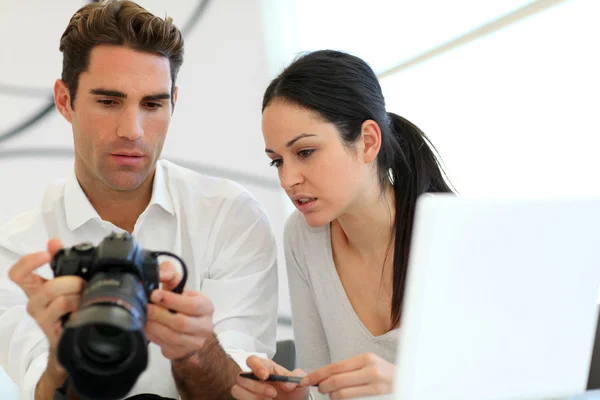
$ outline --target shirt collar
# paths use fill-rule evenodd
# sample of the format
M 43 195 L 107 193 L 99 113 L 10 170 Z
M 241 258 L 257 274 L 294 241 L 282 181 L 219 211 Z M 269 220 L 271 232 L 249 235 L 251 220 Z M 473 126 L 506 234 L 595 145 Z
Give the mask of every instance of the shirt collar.
M 65 184 L 64 200 L 66 219 L 69 229 L 73 231 L 91 220 L 101 220 L 99 215 L 83 191 L 78 181 L 74 171 L 70 175 Z M 160 161 L 156 165 L 153 183 L 152 196 L 147 209 L 156 204 L 171 215 L 175 215 L 172 199 L 170 194 L 166 176 Z
M 174 217 L 175 213 L 171 194 L 169 190 L 168 181 L 167 183 L 168 178 L 165 174 L 164 167 L 159 159 L 156 165 L 153 186 L 152 196 L 150 201 L 149 206 L 155 204 L 159 206 L 168 213 Z

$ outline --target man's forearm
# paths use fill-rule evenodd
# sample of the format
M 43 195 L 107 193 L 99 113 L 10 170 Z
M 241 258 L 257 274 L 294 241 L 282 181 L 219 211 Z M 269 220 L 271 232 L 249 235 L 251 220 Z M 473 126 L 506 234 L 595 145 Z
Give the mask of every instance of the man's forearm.
M 208 400 L 211 399 L 233 399 L 230 392 L 237 376 L 241 370 L 237 363 L 226 354 L 215 335 L 213 337 L 206 342 L 202 350 L 183 361 L 172 361 L 172 372 L 180 395 L 183 400 L 198 399 Z
M 47 372 L 44 372 L 40 378 L 36 386 L 35 393 L 35 400 L 49 400 L 53 399 L 56 391 L 60 386 L 55 382 L 50 377 Z
M 46 369 L 36 384 L 35 395 L 35 400 L 50 400 L 54 399 L 55 392 L 62 387 L 67 377 L 66 371 L 58 365 L 54 350 L 51 350 Z M 70 400 L 76 400 L 77 398 L 70 389 L 66 397 Z

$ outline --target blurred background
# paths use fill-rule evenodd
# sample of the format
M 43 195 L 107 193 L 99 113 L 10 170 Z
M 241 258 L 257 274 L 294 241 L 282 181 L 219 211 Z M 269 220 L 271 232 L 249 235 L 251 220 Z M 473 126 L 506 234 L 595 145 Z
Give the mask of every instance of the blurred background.
M 268 166 L 260 127 L 262 94 L 267 85 L 299 52 L 327 48 L 347 51 L 365 59 L 379 75 L 389 111 L 402 115 L 424 129 L 440 153 L 453 183 L 461 194 L 470 196 L 507 195 L 543 196 L 600 195 L 599 163 L 600 125 L 600 58 L 598 54 L 600 0 L 379 0 L 359 1 L 325 0 L 141 0 L 137 2 L 159 16 L 170 15 L 186 35 L 186 56 L 178 78 L 179 98 L 162 156 L 202 173 L 234 179 L 249 190 L 268 210 L 279 245 L 280 293 L 278 339 L 293 338 L 282 242 L 283 224 L 293 207 L 279 186 L 276 171 Z M 39 203 L 46 183 L 64 177 L 73 169 L 72 138 L 69 124 L 56 112 L 52 103 L 52 84 L 60 75 L 62 58 L 58 49 L 59 39 L 70 17 L 86 1 L 0 0 L 0 224 Z M 18 398 L 10 381 L 0 369 L 0 397 Z

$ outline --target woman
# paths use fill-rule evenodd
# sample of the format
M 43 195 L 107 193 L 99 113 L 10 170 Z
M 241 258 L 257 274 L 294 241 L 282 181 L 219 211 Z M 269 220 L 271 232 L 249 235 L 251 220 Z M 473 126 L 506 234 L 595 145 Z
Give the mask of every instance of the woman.
M 280 182 L 297 209 L 287 220 L 284 236 L 295 340 L 299 365 L 303 369 L 291 372 L 269 360 L 251 357 L 246 361 L 256 376 L 264 380 L 270 373 L 302 376 L 309 372 L 300 385 L 258 381 L 239 377 L 231 392 L 237 399 L 269 398 L 308 399 L 310 385 L 318 385 L 321 393 L 329 394 L 331 398 L 349 398 L 392 392 L 398 326 L 400 322 L 412 222 L 417 198 L 426 192 L 451 192 L 434 152 L 425 135 L 414 125 L 400 116 L 387 112 L 380 85 L 372 69 L 361 59 L 341 52 L 326 50 L 306 54 L 289 66 L 269 85 L 264 96 L 262 125 L 267 154 L 278 171 Z

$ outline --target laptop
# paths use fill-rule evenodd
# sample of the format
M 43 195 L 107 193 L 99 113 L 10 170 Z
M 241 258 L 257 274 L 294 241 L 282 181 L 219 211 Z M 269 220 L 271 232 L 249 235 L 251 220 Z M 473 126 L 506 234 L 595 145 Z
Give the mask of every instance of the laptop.
M 403 312 L 399 338 L 394 398 L 400 400 L 493 400 L 568 399 L 586 392 L 598 314 L 598 296 L 600 285 L 600 198 L 552 199 L 465 198 L 447 194 L 423 195 L 417 204 Z

